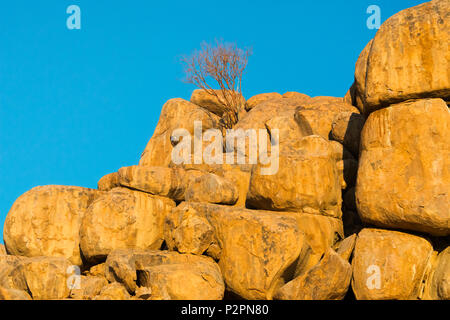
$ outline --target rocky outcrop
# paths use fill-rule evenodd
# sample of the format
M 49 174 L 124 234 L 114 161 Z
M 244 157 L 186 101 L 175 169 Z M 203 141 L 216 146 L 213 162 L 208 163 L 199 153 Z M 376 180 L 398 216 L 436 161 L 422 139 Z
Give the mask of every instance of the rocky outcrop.
M 0 300 L 60 299 L 83 300 L 211 300 L 230 299 L 271 300 L 450 300 L 450 134 L 448 46 L 450 3 L 446 0 L 434 0 L 401 12 L 387 20 L 361 53 L 355 67 L 355 81 L 344 97 L 310 96 L 296 92 L 257 94 L 247 101 L 241 96 L 232 132 L 222 126 L 229 116 L 221 99 L 203 90 L 194 90 L 190 102 L 180 98 L 168 100 L 163 107 L 157 126 L 138 164 L 127 166 L 100 178 L 97 190 L 78 187 L 54 186 L 37 187 L 19 197 L 8 214 L 4 229 L 5 246 L 0 245 Z
M 81 223 L 80 234 L 80 247 L 85 258 L 90 261 L 95 262 L 99 262 L 104 261 L 109 253 L 115 249 L 136 248 L 147 249 L 145 248 L 160 249 L 163 239 L 163 224 L 165 215 L 175 206 L 175 203 L 169 199 L 123 188 L 116 188 L 101 196 L 95 201 L 91 205 L 86 212 Z
M 294 214 L 279 213 L 264 211 L 258 211 L 225 206 L 211 205 L 200 203 L 184 203 L 177 207 L 166 220 L 166 241 L 170 250 L 177 249 L 176 233 L 178 228 L 184 228 L 183 232 L 187 233 L 189 229 L 183 227 L 184 221 L 199 217 L 200 224 L 204 227 L 190 229 L 194 234 L 184 237 L 185 241 L 191 239 L 205 239 L 191 245 L 198 253 L 204 252 L 218 260 L 219 266 L 228 289 L 241 297 L 248 299 L 271 299 L 276 290 L 283 282 L 283 275 L 296 261 L 299 256 L 305 241 L 303 233 L 299 230 L 296 219 Z
M 80 240 L 79 233 L 81 221 L 88 207 L 101 193 L 95 190 L 77 187 L 55 186 L 35 187 L 18 198 L 12 207 L 6 219 L 4 229 L 4 238 L 6 247 L 9 253 L 13 255 L 32 257 L 45 256 L 63 257 L 69 259 L 74 265 L 82 265 L 79 247 Z
M 420 231 L 439 236 L 450 235 L 450 137 L 448 133 L 450 128 L 450 111 L 442 99 L 426 99 L 394 105 L 372 113 L 365 124 L 361 139 L 361 153 L 356 190 L 356 201 L 359 214 L 364 222 L 383 227 Z

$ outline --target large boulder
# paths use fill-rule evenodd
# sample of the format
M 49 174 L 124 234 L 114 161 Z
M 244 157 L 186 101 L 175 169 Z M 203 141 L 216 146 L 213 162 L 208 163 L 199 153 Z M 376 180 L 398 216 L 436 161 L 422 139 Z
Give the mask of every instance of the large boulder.
M 187 187 L 191 181 L 198 177 L 202 176 L 207 173 L 210 173 L 219 176 L 232 183 L 238 189 L 238 199 L 234 206 L 241 207 L 245 207 L 246 198 L 249 187 L 252 165 L 246 164 L 229 164 L 225 163 L 221 164 L 208 164 L 204 163 L 198 164 L 190 163 L 192 164 L 186 164 L 176 165 L 172 163 L 170 167 L 183 168 L 186 172 L 185 186 Z M 227 154 L 223 155 L 226 159 Z
M 271 299 L 278 288 L 284 284 L 285 278 L 292 279 L 293 273 L 298 258 L 305 244 L 305 237 L 299 229 L 295 213 L 279 213 L 267 211 L 260 211 L 226 206 L 198 203 L 182 203 L 166 218 L 166 239 L 169 249 L 175 243 L 173 234 L 178 228 L 183 227 L 183 222 L 187 219 L 193 220 L 193 216 L 198 216 L 202 224 L 209 224 L 213 231 L 212 235 L 209 228 L 190 228 L 195 234 L 187 236 L 185 240 L 203 237 L 208 241 L 198 244 L 205 246 L 197 252 L 203 252 L 209 243 L 206 253 L 219 261 L 220 270 L 227 285 L 228 290 L 246 299 Z
M 177 98 L 170 100 L 163 106 L 159 121 L 152 137 L 148 143 L 140 159 L 139 165 L 146 166 L 168 166 L 172 159 L 172 153 L 174 142 L 171 138 L 174 130 L 181 129 L 186 129 L 193 137 L 194 133 L 194 122 L 198 121 L 202 123 L 202 130 L 205 131 L 211 128 L 217 128 L 219 121 L 219 117 L 197 105 L 182 99 Z
M 239 196 L 238 188 L 233 183 L 226 179 L 217 175 L 210 173 L 206 173 L 196 178 L 189 183 L 186 189 L 186 201 L 202 202 L 220 204 L 234 205 L 237 201 Z
M 246 103 L 246 110 L 249 111 L 254 108 L 258 104 L 270 99 L 277 99 L 282 98 L 282 95 L 278 93 L 274 92 L 270 93 L 264 93 L 256 95 L 250 98 Z
M 356 199 L 359 214 L 364 222 L 387 228 L 396 228 L 426 232 L 434 235 L 445 236 L 450 234 L 450 134 L 450 111 L 442 99 L 426 99 L 398 104 L 372 113 L 369 117 L 362 132 L 361 145 L 362 149 L 359 164 L 356 192 Z
M 450 2 L 445 0 L 434 0 L 402 11 L 388 19 L 381 27 L 373 40 L 367 58 L 367 72 L 365 76 L 365 91 L 358 94 L 363 94 L 364 110 L 366 114 L 383 107 L 410 99 L 427 98 L 442 98 L 450 101 L 450 60 L 448 44 L 450 40 Z
M 219 267 L 214 263 L 191 264 L 185 263 L 180 264 L 158 265 L 150 266 L 138 271 L 138 280 L 141 285 L 151 290 L 150 300 L 222 300 L 225 288 Z
M 26 284 L 26 289 L 30 294 L 34 300 L 59 300 L 69 297 L 70 290 L 69 286 L 72 282 L 70 278 L 73 274 L 72 272 L 73 268 L 72 264 L 67 259 L 60 257 L 35 257 L 31 258 L 26 258 L 21 260 L 16 267 L 18 273 L 24 280 Z
M 348 290 L 351 281 L 352 273 L 352 269 L 350 264 L 332 249 L 329 249 L 318 264 L 312 268 L 306 273 L 292 280 L 279 289 L 275 295 L 275 299 L 284 300 L 340 300 L 344 298 Z
M 279 156 L 278 172 L 266 174 L 263 170 L 265 165 L 259 164 L 253 168 L 247 200 L 247 204 L 253 208 L 280 211 L 301 211 L 307 213 L 337 217 L 341 217 L 341 191 L 339 178 L 335 160 L 329 142 L 318 136 L 308 136 L 298 140 L 296 148 L 285 149 Z
M 294 117 L 296 121 L 305 135 L 317 135 L 321 136 L 325 139 L 331 138 L 331 133 L 334 117 L 343 112 L 359 113 L 358 109 L 351 105 L 343 102 L 343 98 L 327 97 L 315 97 L 310 100 L 301 104 L 296 110 Z
M 7 254 L 5 246 L 2 244 L 0 244 L 0 255 L 5 255 Z
M 265 124 L 267 131 L 270 137 L 274 136 L 274 130 L 278 130 L 278 136 L 279 152 L 284 152 L 282 151 L 287 150 L 292 146 L 296 144 L 298 140 L 305 136 L 311 135 L 313 133 L 310 131 L 303 131 L 301 127 L 297 123 L 292 115 L 283 115 L 281 116 L 276 116 L 267 121 Z M 271 144 L 268 144 L 268 150 L 272 150 Z
M 107 278 L 112 282 L 117 281 L 121 283 L 127 288 L 128 292 L 133 293 L 138 289 L 137 282 L 142 287 L 147 287 L 151 293 L 149 299 L 154 300 L 219 300 L 223 298 L 225 287 L 218 265 L 209 257 L 186 254 L 180 254 L 176 252 L 148 250 L 115 250 L 108 257 L 106 264 Z
M 116 188 L 98 198 L 88 209 L 83 218 L 80 231 L 80 246 L 85 258 L 92 262 L 100 262 L 105 259 L 110 252 L 115 249 L 138 248 L 145 249 L 149 248 L 156 249 L 160 249 L 163 239 L 163 225 L 165 217 L 175 205 L 174 201 L 167 198 L 156 196 L 141 192 L 122 188 Z
M 352 287 L 357 300 L 400 300 L 417 299 L 423 288 L 423 280 L 433 252 L 432 245 L 426 240 L 420 237 L 400 232 L 374 229 L 364 229 L 359 233 L 352 259 L 353 275 Z
M 102 193 L 96 190 L 78 187 L 60 186 L 44 186 L 34 188 L 19 197 L 13 205 L 6 219 L 4 227 L 4 239 L 7 250 L 10 254 L 30 257 L 45 256 L 65 257 L 77 266 L 82 264 L 79 246 L 79 232 L 82 218 L 89 205 Z
M 185 191 L 191 180 L 202 174 L 197 171 L 186 171 L 180 168 L 157 167 L 139 166 L 132 166 L 130 167 L 122 167 L 118 172 L 120 185 L 123 186 L 152 194 L 166 197 L 180 201 L 185 199 Z

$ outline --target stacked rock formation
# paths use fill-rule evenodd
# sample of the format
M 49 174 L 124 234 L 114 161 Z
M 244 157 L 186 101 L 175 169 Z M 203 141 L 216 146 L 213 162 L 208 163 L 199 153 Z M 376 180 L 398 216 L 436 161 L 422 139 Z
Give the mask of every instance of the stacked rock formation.
M 450 28 L 450 1 L 436 0 L 400 12 L 385 22 L 356 62 L 355 81 L 345 97 L 311 97 L 297 92 L 260 94 L 242 102 L 244 107 L 234 130 L 263 129 L 270 136 L 277 128 L 279 132 L 278 171 L 263 175 L 264 163 L 174 163 L 171 153 L 179 142 L 172 138 L 173 130 L 182 129 L 196 135 L 194 122 L 201 122 L 203 132 L 218 127 L 222 108 L 214 98 L 197 89 L 190 100 L 171 99 L 163 107 L 159 121 L 138 165 L 123 168 L 100 179 L 97 190 L 78 187 L 54 186 L 35 187 L 17 199 L 7 217 L 4 229 L 5 246 L 0 246 L 0 299 L 81 299 L 104 300 L 236 299 L 322 300 L 327 299 L 450 299 L 450 95 L 450 52 L 448 48 Z M 220 148 L 229 151 L 224 143 Z M 242 156 L 248 160 L 248 151 Z

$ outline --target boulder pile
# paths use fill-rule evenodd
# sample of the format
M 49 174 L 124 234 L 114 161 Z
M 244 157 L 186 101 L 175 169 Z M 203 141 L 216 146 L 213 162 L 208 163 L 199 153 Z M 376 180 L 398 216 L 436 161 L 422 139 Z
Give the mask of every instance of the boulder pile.
M 450 63 L 450 1 L 435 0 L 400 12 L 387 20 L 361 54 L 356 64 L 355 80 L 345 97 L 311 97 L 297 92 L 260 94 L 242 102 L 242 110 L 234 130 L 261 130 L 278 141 L 259 139 L 258 146 L 266 148 L 278 166 L 267 174 L 268 161 L 252 162 L 250 135 L 245 139 L 243 152 L 235 156 L 228 140 L 215 139 L 215 163 L 200 162 L 191 154 L 184 163 L 173 162 L 173 153 L 184 140 L 175 139 L 172 133 L 179 129 L 204 140 L 193 149 L 201 154 L 211 151 L 211 129 L 219 129 L 223 108 L 215 98 L 197 89 L 189 101 L 179 98 L 170 100 L 164 105 L 154 133 L 143 153 L 138 165 L 123 168 L 100 179 L 97 189 L 63 186 L 45 186 L 33 188 L 18 198 L 7 215 L 4 227 L 4 246 L 0 244 L 0 300 L 61 299 L 116 300 L 234 299 L 325 300 L 353 299 L 450 300 Z M 200 122 L 200 133 L 195 127 Z

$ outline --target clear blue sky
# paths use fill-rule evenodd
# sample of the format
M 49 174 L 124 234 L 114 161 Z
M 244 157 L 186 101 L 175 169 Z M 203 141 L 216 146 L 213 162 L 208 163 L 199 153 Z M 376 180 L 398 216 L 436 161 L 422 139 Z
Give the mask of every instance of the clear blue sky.
M 122 167 L 136 164 L 156 125 L 162 105 L 170 98 L 179 97 L 189 99 L 193 87 L 179 81 L 183 77 L 179 59 L 180 55 L 189 53 L 203 41 L 212 41 L 219 38 L 253 48 L 244 82 L 244 93 L 247 98 L 257 93 L 296 91 L 314 95 L 343 96 L 353 81 L 354 65 L 360 52 L 376 32 L 366 27 L 367 7 L 373 4 L 380 6 L 383 21 L 400 10 L 425 2 L 410 0 L 291 1 L 243 0 L 214 1 L 78 0 L 1 1 L 0 10 L 0 235 L 5 217 L 16 198 L 34 186 L 50 184 L 73 185 L 95 188 L 99 178 Z M 68 30 L 66 26 L 66 8 L 74 3 L 81 8 L 82 30 Z

